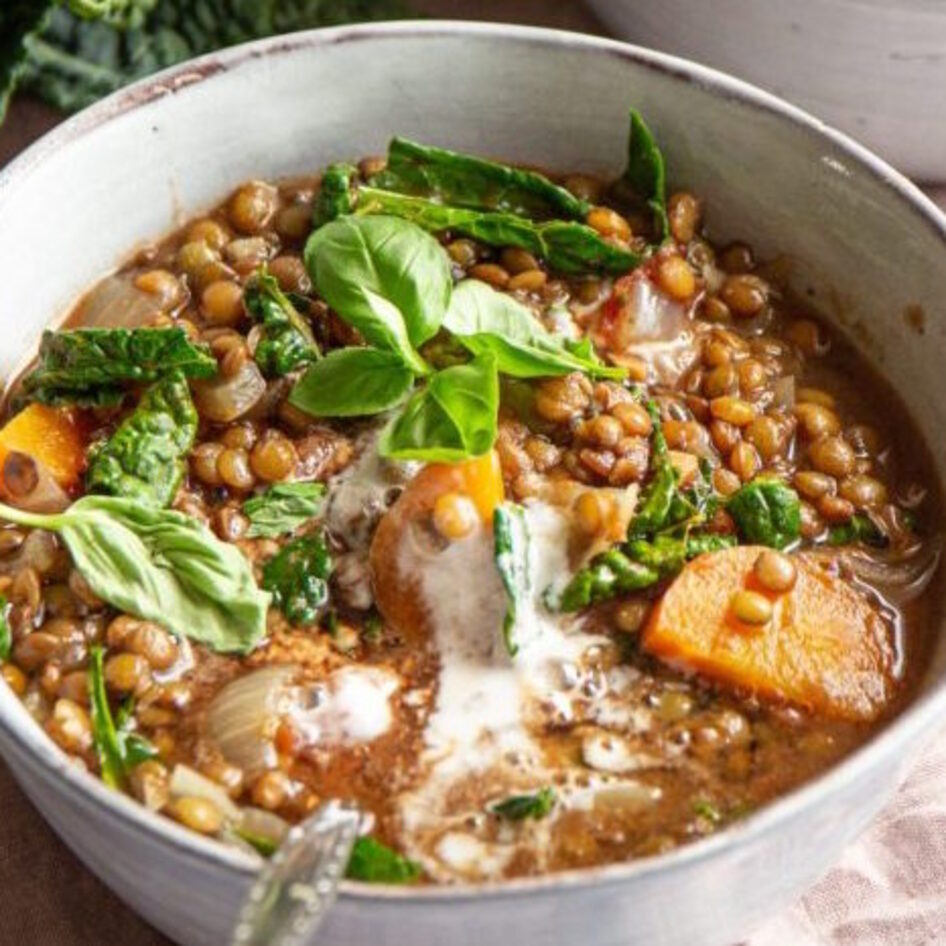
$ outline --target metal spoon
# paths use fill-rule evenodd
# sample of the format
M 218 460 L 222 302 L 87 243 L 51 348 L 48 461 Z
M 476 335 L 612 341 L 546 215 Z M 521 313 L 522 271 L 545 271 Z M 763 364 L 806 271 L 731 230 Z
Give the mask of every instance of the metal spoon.
M 358 835 L 362 817 L 355 807 L 338 801 L 328 801 L 298 825 L 291 828 L 282 844 L 263 868 L 244 901 L 231 940 L 231 946 L 307 946 L 336 898 L 338 884 L 344 875 L 353 845 Z

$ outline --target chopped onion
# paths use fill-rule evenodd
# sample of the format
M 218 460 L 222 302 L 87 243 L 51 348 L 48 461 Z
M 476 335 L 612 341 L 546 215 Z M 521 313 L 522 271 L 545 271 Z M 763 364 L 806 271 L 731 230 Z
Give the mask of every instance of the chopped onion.
M 195 403 L 202 418 L 215 423 L 229 423 L 241 417 L 249 411 L 264 397 L 267 388 L 266 383 L 256 363 L 248 360 L 235 375 L 228 377 L 221 375 L 209 380 L 194 382 L 193 391 Z
M 162 311 L 160 297 L 137 289 L 128 275 L 114 275 L 102 280 L 80 302 L 77 312 L 75 322 L 83 327 L 126 328 L 137 328 L 147 324 Z
M 297 669 L 288 665 L 258 669 L 229 683 L 220 690 L 209 705 L 207 716 L 207 732 L 227 761 L 243 770 L 250 779 L 276 764 L 276 750 L 272 740 L 275 719 L 289 697 L 289 683 Z
M 184 764 L 176 764 L 173 770 L 169 784 L 169 794 L 174 799 L 189 797 L 201 798 L 214 804 L 221 812 L 226 820 L 233 823 L 239 822 L 241 818 L 241 810 L 230 798 L 226 791 L 217 783 Z
M 787 375 L 776 380 L 772 386 L 772 401 L 771 406 L 785 411 L 790 411 L 794 408 L 796 399 L 795 392 L 795 379 L 794 375 Z

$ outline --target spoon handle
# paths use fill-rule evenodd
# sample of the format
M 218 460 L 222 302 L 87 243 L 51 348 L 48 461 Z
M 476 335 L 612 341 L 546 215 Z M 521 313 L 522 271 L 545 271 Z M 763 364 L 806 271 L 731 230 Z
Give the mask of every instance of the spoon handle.
M 358 835 L 361 817 L 356 808 L 330 800 L 301 823 L 290 830 L 282 844 L 262 869 L 244 901 L 232 937 L 231 946 L 307 946 L 336 898 L 338 884 L 344 875 L 353 844 Z

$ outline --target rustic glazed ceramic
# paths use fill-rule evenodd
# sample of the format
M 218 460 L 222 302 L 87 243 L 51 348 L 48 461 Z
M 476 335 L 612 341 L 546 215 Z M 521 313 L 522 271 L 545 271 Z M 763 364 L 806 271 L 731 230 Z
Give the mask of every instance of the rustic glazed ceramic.
M 43 326 L 132 247 L 222 199 L 238 181 L 311 171 L 333 160 L 382 151 L 392 133 L 558 168 L 616 172 L 623 166 L 628 105 L 635 104 L 648 119 L 667 153 L 671 177 L 705 197 L 714 238 L 751 234 L 761 253 L 786 252 L 797 285 L 849 334 L 899 387 L 932 447 L 940 477 L 946 473 L 946 376 L 942 370 L 946 325 L 946 220 L 913 186 L 869 153 L 769 95 L 700 66 L 606 40 L 534 29 L 428 22 L 320 31 L 265 41 L 192 62 L 122 92 L 59 127 L 0 174 L 0 368 L 7 373 L 28 353 Z M 663 856 L 627 864 L 493 886 L 388 890 L 347 883 L 318 941 L 326 946 L 481 946 L 485 943 L 550 946 L 592 942 L 597 946 L 725 946 L 798 895 L 881 808 L 934 723 L 946 717 L 946 635 L 942 636 L 918 702 L 868 746 L 818 780 L 722 833 Z M 153 924 L 185 946 L 222 946 L 258 863 L 143 809 L 69 763 L 5 687 L 0 690 L 0 751 L 38 808 L 92 870 Z

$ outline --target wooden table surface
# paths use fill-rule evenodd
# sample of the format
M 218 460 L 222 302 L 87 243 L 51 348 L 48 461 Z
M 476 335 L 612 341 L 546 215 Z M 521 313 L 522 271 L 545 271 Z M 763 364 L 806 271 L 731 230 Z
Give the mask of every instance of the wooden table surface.
M 110 943 L 122 946 L 172 946 L 170 942 L 133 914 L 76 860 L 28 803 L 10 775 L 0 763 L 0 886 L 4 891 L 0 931 L 0 943 L 24 946 L 97 946 Z M 439 17 L 527 23 L 604 34 L 601 23 L 576 0 L 419 0 L 411 5 L 420 13 Z M 14 100 L 7 122 L 0 130 L 0 167 L 62 118 L 61 114 L 41 103 L 27 99 Z M 946 185 L 933 193 L 946 210 Z

